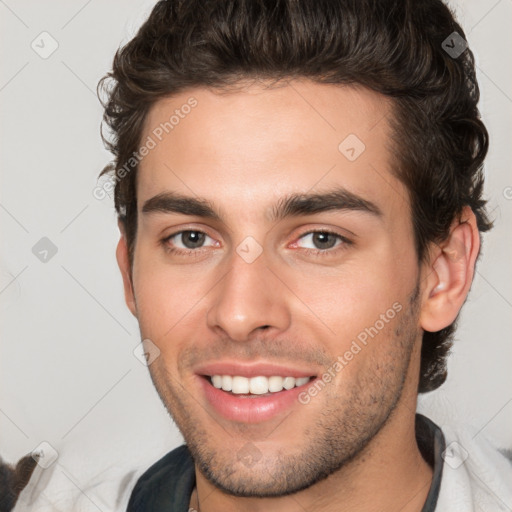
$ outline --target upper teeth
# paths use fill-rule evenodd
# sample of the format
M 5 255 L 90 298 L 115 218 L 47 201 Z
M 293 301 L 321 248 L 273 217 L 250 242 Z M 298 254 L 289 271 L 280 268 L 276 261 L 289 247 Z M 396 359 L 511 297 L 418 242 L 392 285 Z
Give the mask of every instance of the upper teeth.
M 301 386 L 309 382 L 310 377 L 303 377 L 299 378 L 275 376 L 268 377 L 264 376 L 258 376 L 250 378 L 241 376 L 221 375 L 215 375 L 211 377 L 212 386 L 225 391 L 230 391 L 235 394 L 264 394 L 270 392 L 278 392 L 284 389 L 288 390 L 297 386 Z

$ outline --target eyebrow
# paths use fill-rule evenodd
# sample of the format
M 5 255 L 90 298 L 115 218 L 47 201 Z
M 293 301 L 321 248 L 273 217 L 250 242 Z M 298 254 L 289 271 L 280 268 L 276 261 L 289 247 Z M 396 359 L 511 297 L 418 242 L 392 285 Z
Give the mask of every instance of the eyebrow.
M 315 214 L 330 211 L 356 211 L 370 214 L 381 219 L 383 215 L 381 209 L 374 203 L 342 187 L 319 193 L 291 194 L 281 199 L 267 211 L 267 216 L 272 223 L 287 218 Z M 186 196 L 175 192 L 163 192 L 145 201 L 142 208 L 143 214 L 160 213 L 176 213 L 185 215 L 202 217 L 211 220 L 222 221 L 221 216 L 209 200 Z

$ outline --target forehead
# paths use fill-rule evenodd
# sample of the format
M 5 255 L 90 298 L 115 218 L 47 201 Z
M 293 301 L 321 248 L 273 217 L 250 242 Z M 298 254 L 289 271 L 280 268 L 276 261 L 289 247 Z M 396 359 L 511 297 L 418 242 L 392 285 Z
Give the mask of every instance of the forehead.
M 137 191 L 139 208 L 148 198 L 166 191 L 176 191 L 182 194 L 203 198 L 225 209 L 241 207 L 247 215 L 260 215 L 261 208 L 290 193 L 304 193 L 339 185 L 388 209 L 405 200 L 406 192 L 391 171 L 394 161 L 390 145 L 390 128 L 391 104 L 388 98 L 364 88 L 321 84 L 303 80 L 269 87 L 265 84 L 255 84 L 228 91 L 200 88 L 190 89 L 174 96 L 159 100 L 151 109 L 146 119 L 141 144 L 152 142 L 152 148 L 140 162 Z

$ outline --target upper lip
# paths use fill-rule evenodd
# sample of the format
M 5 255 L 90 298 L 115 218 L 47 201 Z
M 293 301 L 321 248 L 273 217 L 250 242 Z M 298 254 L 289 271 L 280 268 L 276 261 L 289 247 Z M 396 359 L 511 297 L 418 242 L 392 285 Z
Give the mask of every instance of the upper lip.
M 243 376 L 248 378 L 258 376 L 265 376 L 269 377 L 273 376 L 292 377 L 298 378 L 303 377 L 309 377 L 316 376 L 317 372 L 313 370 L 309 370 L 302 368 L 294 367 L 286 365 L 260 362 L 250 364 L 231 361 L 218 361 L 202 365 L 195 369 L 196 374 L 206 376 L 220 375 Z

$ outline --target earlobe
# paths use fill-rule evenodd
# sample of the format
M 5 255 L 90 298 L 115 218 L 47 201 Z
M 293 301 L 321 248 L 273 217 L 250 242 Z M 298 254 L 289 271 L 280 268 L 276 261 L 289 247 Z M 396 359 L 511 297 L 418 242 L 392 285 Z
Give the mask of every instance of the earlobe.
M 116 249 L 116 257 L 123 281 L 125 301 L 129 309 L 135 317 L 137 317 L 137 313 L 130 266 L 127 241 L 122 224 L 119 222 L 118 224 L 121 232 L 121 236 Z
M 465 207 L 460 218 L 453 223 L 448 238 L 440 244 L 434 247 L 429 265 L 424 269 L 425 275 L 424 299 L 422 305 L 420 321 L 421 326 L 425 331 L 436 332 L 448 326 L 454 322 L 469 292 L 473 278 L 476 261 L 480 247 L 480 238 L 474 213 L 469 207 Z

